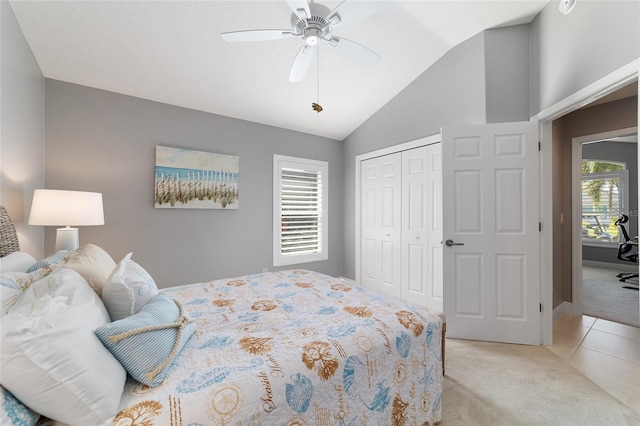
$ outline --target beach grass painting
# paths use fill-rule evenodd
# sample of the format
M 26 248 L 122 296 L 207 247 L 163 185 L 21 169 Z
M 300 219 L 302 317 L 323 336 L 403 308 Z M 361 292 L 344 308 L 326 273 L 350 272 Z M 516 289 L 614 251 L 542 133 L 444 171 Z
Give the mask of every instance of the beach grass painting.
M 156 146 L 155 187 L 155 208 L 162 208 L 234 209 L 238 209 L 239 156 L 234 156 L 160 146 Z

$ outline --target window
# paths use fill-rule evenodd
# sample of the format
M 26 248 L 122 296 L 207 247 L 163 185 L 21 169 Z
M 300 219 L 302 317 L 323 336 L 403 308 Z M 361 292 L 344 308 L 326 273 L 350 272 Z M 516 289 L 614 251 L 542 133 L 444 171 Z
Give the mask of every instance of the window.
M 328 259 L 327 233 L 328 205 L 327 199 L 328 185 L 328 162 L 274 155 L 274 225 L 274 265 L 279 266 L 323 260 Z
M 586 245 L 613 246 L 617 247 L 620 241 L 619 231 L 615 223 L 621 213 L 625 213 L 628 205 L 628 191 L 627 187 L 628 173 L 624 164 L 589 160 L 582 161 L 582 242 Z

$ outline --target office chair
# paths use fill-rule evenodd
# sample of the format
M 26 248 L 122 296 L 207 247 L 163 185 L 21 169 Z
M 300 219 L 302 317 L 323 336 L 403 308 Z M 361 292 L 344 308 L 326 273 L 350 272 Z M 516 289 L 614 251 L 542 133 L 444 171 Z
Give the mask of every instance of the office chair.
M 622 213 L 615 223 L 624 238 L 624 241 L 619 243 L 617 259 L 637 263 L 638 259 L 638 250 L 637 252 L 638 243 L 630 238 L 624 225 L 630 218 Z M 636 273 L 619 273 L 617 276 L 621 282 L 626 282 L 627 279 L 638 278 L 640 274 Z

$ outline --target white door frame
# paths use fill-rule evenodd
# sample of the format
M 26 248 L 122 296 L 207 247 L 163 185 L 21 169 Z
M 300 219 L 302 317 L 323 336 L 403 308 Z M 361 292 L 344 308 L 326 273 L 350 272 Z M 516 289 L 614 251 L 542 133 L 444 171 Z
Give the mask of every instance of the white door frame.
M 542 147 L 541 176 L 542 181 L 541 192 L 541 216 L 543 225 L 541 246 L 542 276 L 541 296 L 543 301 L 543 317 L 541 323 L 542 345 L 551 345 L 553 341 L 552 327 L 553 329 L 553 222 L 560 219 L 553 217 L 552 204 L 552 193 L 553 189 L 552 174 L 552 121 L 557 119 L 621 88 L 637 80 L 640 66 L 640 59 L 637 59 L 626 65 L 533 116 L 531 120 L 538 120 L 540 127 L 540 135 Z
M 611 139 L 619 137 L 637 134 L 637 127 L 632 127 L 611 131 L 578 137 L 572 139 L 571 150 L 571 169 L 572 183 L 571 187 L 572 205 L 572 228 L 571 232 L 572 238 L 572 310 L 574 315 L 582 315 L 583 311 L 582 258 L 583 257 L 581 216 L 582 208 L 581 190 L 582 172 L 582 144 L 589 142 Z
M 356 204 L 355 209 L 355 251 L 355 266 L 356 282 L 361 283 L 361 261 L 360 257 L 361 253 L 361 162 L 365 160 L 407 150 L 423 146 L 441 142 L 441 133 L 402 143 L 378 150 L 358 155 L 355 158 L 355 200 Z

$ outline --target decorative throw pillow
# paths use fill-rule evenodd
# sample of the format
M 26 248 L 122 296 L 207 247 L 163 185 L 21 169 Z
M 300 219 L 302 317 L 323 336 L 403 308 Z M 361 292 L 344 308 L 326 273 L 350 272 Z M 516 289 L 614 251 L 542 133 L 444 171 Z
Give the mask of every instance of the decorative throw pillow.
M 93 244 L 86 244 L 67 255 L 61 262 L 56 265 L 58 267 L 69 268 L 74 270 L 80 274 L 89 284 L 100 297 L 104 283 L 116 266 L 116 264 L 110 255 L 103 249 Z
M 0 424 L 8 426 L 34 426 L 38 420 L 40 415 L 24 405 L 9 392 L 7 390 L 0 386 Z
M 47 275 L 49 271 L 40 270 L 30 274 L 23 272 L 4 272 L 0 273 L 0 297 L 2 308 L 0 311 L 0 316 L 4 316 L 14 305 L 27 289 L 31 285 L 38 280 Z
M 94 330 L 110 321 L 109 316 L 101 300 L 78 273 L 69 269 L 57 269 L 46 277 L 32 284 L 9 312 L 2 320 L 0 358 L 2 369 L 2 385 L 20 401 L 40 414 L 63 423 L 78 425 L 110 424 L 117 412 L 126 377 L 124 369 L 95 336 Z
M 102 299 L 113 321 L 119 320 L 140 312 L 143 307 L 159 292 L 153 279 L 144 268 L 131 259 L 132 253 L 129 253 L 121 260 L 106 281 L 102 289 Z
M 195 324 L 186 315 L 181 304 L 163 293 L 159 293 L 142 308 L 141 312 L 121 320 L 110 323 L 98 328 L 95 333 L 102 342 L 120 362 L 131 376 L 136 380 L 151 387 L 155 387 L 161 384 L 168 369 L 187 341 L 195 331 Z
M 30 272 L 27 270 L 31 264 L 33 264 L 36 260 L 30 254 L 23 252 L 17 252 L 11 253 L 4 257 L 0 258 L 0 272 L 7 272 L 11 271 L 18 272 Z
M 0 274 L 0 296 L 2 307 L 0 313 L 3 317 L 12 308 L 28 286 L 32 284 L 30 280 L 29 274 L 22 272 L 4 272 Z
M 68 250 L 60 250 L 55 253 L 39 261 L 34 263 L 28 268 L 26 272 L 29 273 L 45 267 L 50 265 L 54 265 L 59 263 L 72 251 Z

